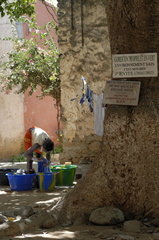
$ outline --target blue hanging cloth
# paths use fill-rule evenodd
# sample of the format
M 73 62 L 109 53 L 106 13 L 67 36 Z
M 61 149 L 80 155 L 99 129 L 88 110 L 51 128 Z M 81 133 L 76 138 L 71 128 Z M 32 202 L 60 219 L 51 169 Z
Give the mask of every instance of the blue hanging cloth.
M 92 92 L 87 84 L 87 82 L 86 82 L 84 77 L 81 78 L 83 84 L 82 89 L 83 93 L 81 98 L 80 101 L 81 106 L 85 101 L 90 109 L 90 112 L 93 112 L 93 92 Z

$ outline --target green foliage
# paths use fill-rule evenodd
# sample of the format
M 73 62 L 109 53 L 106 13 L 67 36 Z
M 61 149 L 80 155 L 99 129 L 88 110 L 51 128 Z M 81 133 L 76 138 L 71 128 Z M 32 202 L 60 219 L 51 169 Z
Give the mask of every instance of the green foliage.
M 28 160 L 24 157 L 24 153 L 22 153 L 18 155 L 14 155 L 12 161 L 13 162 L 25 162 Z
M 56 154 L 57 153 L 62 153 L 63 151 L 63 131 L 62 130 L 58 130 L 60 131 L 56 132 L 58 139 L 57 137 L 58 145 L 57 143 L 54 149 L 54 153 Z
M 8 15 L 9 18 L 11 22 L 14 20 L 16 20 L 23 15 L 26 14 L 29 16 L 33 15 L 35 11 L 34 7 L 36 0 L 16 0 L 11 2 L 10 0 L 2 0 L 4 1 L 0 1 L 0 11 L 1 17 Z
M 62 144 L 57 144 L 54 149 L 54 153 L 57 154 L 62 153 L 63 152 L 63 148 Z
M 28 88 L 30 89 L 29 94 L 34 93 L 39 85 L 41 88 L 41 97 L 48 95 L 53 97 L 56 101 L 57 105 L 60 104 L 60 90 L 59 67 L 59 51 L 54 41 L 54 38 L 51 36 L 50 31 L 53 27 L 56 31 L 56 25 L 52 22 L 47 23 L 42 29 L 36 25 L 36 23 L 27 20 L 32 30 L 33 35 L 31 39 L 26 39 L 10 38 L 6 38 L 3 40 L 12 40 L 14 44 L 13 50 L 7 53 L 8 57 L 8 61 L 4 61 L 4 56 L 1 57 L 0 66 L 2 70 L 0 73 L 0 77 L 1 90 L 9 93 L 12 89 L 16 93 L 24 93 Z
M 51 96 L 56 101 L 55 106 L 57 110 L 57 118 L 58 130 L 60 126 L 61 112 L 61 100 L 60 102 L 61 91 L 59 73 L 59 51 L 52 36 L 50 32 L 53 28 L 57 33 L 57 26 L 53 21 L 49 22 L 41 29 L 36 23 L 34 18 L 32 21 L 21 17 L 21 21 L 26 22 L 32 30 L 32 35 L 31 39 L 19 39 L 16 37 L 2 39 L 5 41 L 13 41 L 13 49 L 5 55 L 1 56 L 0 61 L 0 65 L 1 69 L 0 74 L 0 88 L 2 92 L 8 93 L 12 91 L 17 94 L 24 93 L 28 88 L 31 96 L 36 90 L 39 85 L 41 88 L 41 95 L 38 97 L 42 98 L 45 96 Z

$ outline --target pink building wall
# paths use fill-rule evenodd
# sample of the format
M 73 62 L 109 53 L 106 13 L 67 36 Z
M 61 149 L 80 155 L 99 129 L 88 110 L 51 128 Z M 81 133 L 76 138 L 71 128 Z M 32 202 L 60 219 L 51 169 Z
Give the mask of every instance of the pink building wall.
M 56 118 L 57 112 L 55 106 L 54 108 L 55 100 L 54 102 L 52 97 L 46 97 L 41 100 L 36 97 L 36 96 L 40 95 L 40 87 L 38 87 L 37 92 L 32 95 L 33 96 L 28 96 L 28 91 L 25 92 L 24 97 L 24 131 L 25 131 L 29 128 L 35 125 L 45 130 L 50 136 L 56 145 L 57 134 L 56 136 L 57 127 L 57 123 Z M 50 5 L 47 3 L 50 12 L 52 13 L 50 15 L 48 11 L 44 4 L 40 1 L 38 0 L 36 4 L 36 19 L 38 26 L 42 27 L 43 26 L 48 22 L 53 20 L 53 17 L 57 22 L 57 18 L 56 11 L 51 10 Z M 31 38 L 32 36 L 29 27 L 27 23 L 23 23 L 23 34 L 25 38 Z M 51 33 L 53 37 L 54 35 L 55 42 L 57 45 L 57 36 L 54 30 L 53 29 Z
M 28 92 L 29 91 L 25 92 L 24 99 L 24 125 L 25 131 L 29 128 L 33 126 L 36 126 L 41 128 L 45 130 L 50 136 L 52 140 L 56 143 L 56 139 L 57 137 L 56 133 L 57 129 L 56 113 L 56 109 L 54 106 L 55 103 L 51 97 L 45 97 L 44 99 L 40 100 L 36 97 L 39 93 L 40 95 L 40 87 L 39 87 L 36 93 L 35 92 L 32 96 L 28 96 Z

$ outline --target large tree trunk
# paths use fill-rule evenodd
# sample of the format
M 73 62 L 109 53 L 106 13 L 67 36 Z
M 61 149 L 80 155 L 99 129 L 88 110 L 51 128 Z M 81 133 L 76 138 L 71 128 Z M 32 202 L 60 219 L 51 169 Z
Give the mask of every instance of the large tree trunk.
M 59 214 L 61 221 L 72 223 L 78 216 L 89 215 L 95 208 L 111 205 L 118 207 L 124 212 L 126 216 L 142 216 L 147 215 L 156 217 L 159 204 L 159 123 L 158 119 L 159 109 L 159 84 L 157 76 L 156 78 L 137 78 L 130 80 L 141 81 L 141 88 L 138 106 L 134 107 L 130 106 L 124 106 L 108 105 L 105 117 L 105 126 L 103 140 L 103 144 L 99 158 L 94 161 L 87 175 L 82 179 L 78 183 L 75 187 L 65 198 L 60 207 L 61 214 Z M 140 53 L 158 52 L 159 41 L 158 37 L 159 25 L 159 2 L 155 0 L 102 0 L 107 13 L 109 26 L 111 53 L 114 54 Z

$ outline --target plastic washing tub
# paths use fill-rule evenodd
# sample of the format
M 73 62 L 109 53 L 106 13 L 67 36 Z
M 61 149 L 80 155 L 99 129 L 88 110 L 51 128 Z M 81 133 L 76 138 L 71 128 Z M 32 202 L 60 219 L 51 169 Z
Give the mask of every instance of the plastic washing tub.
M 16 191 L 23 191 L 32 190 L 34 178 L 37 174 L 36 173 L 34 174 L 29 174 L 19 175 L 21 174 L 17 175 L 12 173 L 8 173 L 5 175 L 7 175 L 9 182 L 9 183 L 11 190 Z
M 59 172 L 58 176 L 57 174 L 56 182 L 56 186 L 69 186 L 73 185 L 73 183 L 74 179 L 77 166 L 78 165 L 55 165 L 51 167 L 51 171 L 54 172 Z
M 56 175 L 59 173 L 55 172 L 46 172 L 44 173 L 38 173 L 39 187 L 40 191 L 53 191 L 56 183 Z

